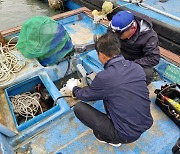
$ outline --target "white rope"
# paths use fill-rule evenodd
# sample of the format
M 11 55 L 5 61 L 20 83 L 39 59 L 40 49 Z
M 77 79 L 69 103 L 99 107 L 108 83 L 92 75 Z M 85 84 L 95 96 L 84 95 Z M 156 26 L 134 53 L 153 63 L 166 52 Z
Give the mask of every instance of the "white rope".
M 97 15 L 99 16 L 94 15 L 94 17 L 93 21 L 95 24 L 99 24 L 101 20 L 107 19 L 107 15 L 116 9 L 127 5 L 131 5 L 133 3 L 127 3 L 122 5 L 118 4 L 120 5 L 112 9 L 112 11 L 105 13 L 107 14 L 101 15 Z
M 3 47 L 1 42 L 0 45 L 0 86 L 5 86 L 13 82 L 15 79 L 16 78 L 15 73 L 19 72 L 25 65 L 25 61 L 24 61 L 12 53 L 12 50 L 15 50 L 14 47 L 10 47 L 12 44 L 9 43 L 15 38 L 17 37 L 14 37 L 10 39 L 7 45 Z
M 43 112 L 41 105 L 39 103 L 39 99 L 40 101 L 41 94 L 36 92 L 32 94 L 29 92 L 25 93 L 24 93 L 20 95 L 18 95 L 11 97 L 11 101 L 13 106 L 14 112 L 17 113 L 26 118 L 25 123 L 29 117 L 35 117 L 36 114 L 39 108 L 40 108 L 42 114 Z

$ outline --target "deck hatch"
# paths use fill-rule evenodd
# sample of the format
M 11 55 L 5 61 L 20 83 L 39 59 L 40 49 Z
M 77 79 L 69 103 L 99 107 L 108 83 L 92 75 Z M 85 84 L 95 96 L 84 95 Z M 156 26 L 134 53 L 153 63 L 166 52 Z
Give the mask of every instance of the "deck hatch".
M 52 96 L 51 88 L 52 86 L 43 80 L 40 75 L 34 77 L 11 86 L 11 87 L 5 89 L 5 92 L 8 103 L 13 117 L 14 122 L 18 131 L 21 131 L 35 124 L 36 123 L 60 110 L 60 108 L 58 105 L 54 106 L 53 107 L 54 100 L 54 96 Z M 49 94 L 49 99 L 47 103 L 42 104 L 42 100 L 40 98 L 39 103 L 43 111 L 42 113 L 40 110 L 40 108 L 39 107 L 37 113 L 34 112 L 35 116 L 31 118 L 23 119 L 26 117 L 24 117 L 19 114 L 15 113 L 15 109 L 13 107 L 12 102 L 12 98 L 14 98 L 14 96 L 21 95 L 24 93 L 30 92 L 32 94 L 35 92 L 38 85 L 41 85 L 46 94 Z M 47 104 L 48 103 L 50 104 Z

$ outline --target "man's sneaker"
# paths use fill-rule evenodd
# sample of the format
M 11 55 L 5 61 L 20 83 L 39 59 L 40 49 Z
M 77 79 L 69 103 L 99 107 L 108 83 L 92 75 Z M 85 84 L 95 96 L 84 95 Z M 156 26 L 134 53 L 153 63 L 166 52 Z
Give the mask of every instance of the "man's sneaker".
M 117 147 L 121 146 L 121 143 L 113 144 L 114 143 L 109 143 L 105 141 L 100 140 L 97 138 L 96 138 L 99 142 L 103 143 L 107 143 L 111 145 L 112 146 Z
M 100 140 L 97 138 L 96 139 L 101 143 L 107 143 L 107 142 Z
M 112 146 L 116 147 L 120 147 L 121 145 L 121 143 L 115 144 L 111 143 L 107 143 L 110 144 Z

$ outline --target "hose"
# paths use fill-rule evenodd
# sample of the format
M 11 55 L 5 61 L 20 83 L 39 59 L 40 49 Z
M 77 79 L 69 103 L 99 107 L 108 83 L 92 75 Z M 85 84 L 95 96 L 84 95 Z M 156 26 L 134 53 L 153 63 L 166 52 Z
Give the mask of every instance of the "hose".
M 55 106 L 55 105 L 59 99 L 67 97 L 73 97 L 71 96 L 61 96 L 59 97 L 54 101 L 53 106 Z

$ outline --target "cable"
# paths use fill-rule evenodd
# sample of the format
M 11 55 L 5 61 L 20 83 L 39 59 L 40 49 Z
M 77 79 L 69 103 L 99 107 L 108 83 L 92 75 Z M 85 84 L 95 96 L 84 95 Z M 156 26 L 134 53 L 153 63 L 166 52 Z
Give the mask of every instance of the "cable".
M 55 105 L 59 99 L 66 97 L 73 97 L 71 96 L 61 96 L 57 98 L 56 99 L 53 104 L 54 107 Z

